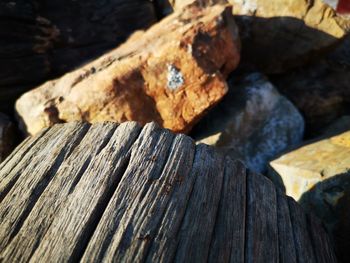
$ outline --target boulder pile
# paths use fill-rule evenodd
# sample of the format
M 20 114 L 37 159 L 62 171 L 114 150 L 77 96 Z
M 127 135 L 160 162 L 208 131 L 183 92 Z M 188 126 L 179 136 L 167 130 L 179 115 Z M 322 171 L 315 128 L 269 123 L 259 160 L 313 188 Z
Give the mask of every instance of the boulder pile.
M 133 0 L 84 1 L 52 0 L 45 3 L 38 1 L 4 0 L 0 4 L 0 161 L 4 161 L 18 143 L 31 136 L 39 136 L 53 125 L 75 122 L 99 123 L 109 121 L 119 123 L 134 121 L 143 126 L 150 122 L 177 133 L 186 133 L 198 144 L 212 145 L 227 158 L 242 160 L 251 172 L 264 174 L 283 192 L 298 201 L 307 213 L 315 214 L 328 228 L 339 262 L 350 262 L 350 256 L 350 190 L 350 8 L 348 0 L 160 0 L 149 1 Z

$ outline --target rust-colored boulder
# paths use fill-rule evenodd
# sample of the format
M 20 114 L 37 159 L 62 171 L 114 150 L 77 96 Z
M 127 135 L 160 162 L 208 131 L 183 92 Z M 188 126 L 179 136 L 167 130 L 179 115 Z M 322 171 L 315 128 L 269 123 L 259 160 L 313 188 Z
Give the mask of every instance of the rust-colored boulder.
M 219 5 L 204 9 L 193 5 L 178 13 L 174 13 L 147 31 L 134 34 L 125 44 L 96 60 L 56 80 L 50 81 L 39 87 L 23 95 L 16 103 L 17 112 L 22 122 L 22 126 L 29 134 L 35 134 L 43 128 L 55 123 L 82 120 L 90 122 L 111 121 L 121 122 L 133 120 L 143 124 L 153 121 L 176 132 L 187 132 L 201 117 L 205 112 L 219 101 L 226 93 L 228 88 L 225 79 L 229 73 L 235 69 L 239 61 L 239 42 L 237 30 L 232 14 L 232 7 Z

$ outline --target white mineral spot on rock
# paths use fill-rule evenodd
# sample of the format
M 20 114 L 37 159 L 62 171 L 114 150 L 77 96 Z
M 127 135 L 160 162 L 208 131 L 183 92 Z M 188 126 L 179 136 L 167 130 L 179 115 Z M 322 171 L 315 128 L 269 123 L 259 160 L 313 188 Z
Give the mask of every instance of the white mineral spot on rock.
M 192 54 L 193 48 L 192 50 L 192 46 L 193 45 L 189 44 L 187 46 L 187 52 L 190 54 Z
M 181 87 L 184 83 L 184 79 L 182 74 L 180 70 L 175 67 L 174 65 L 170 64 L 168 66 L 167 85 L 167 86 L 169 89 L 174 91 Z
M 244 0 L 245 1 L 239 0 L 233 0 L 232 2 L 235 4 L 241 4 L 242 6 L 242 12 L 245 13 L 254 13 L 258 8 L 257 1 L 252 0 L 248 1 Z

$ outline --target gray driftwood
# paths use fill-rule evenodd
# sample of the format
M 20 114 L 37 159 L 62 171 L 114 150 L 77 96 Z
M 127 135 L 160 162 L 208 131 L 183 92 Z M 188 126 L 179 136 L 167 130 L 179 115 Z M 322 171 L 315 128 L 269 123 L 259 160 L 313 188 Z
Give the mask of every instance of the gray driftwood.
M 93 125 L 78 123 L 57 125 L 22 143 L 0 166 L 0 262 L 203 262 L 337 262 L 327 235 L 318 220 L 304 213 L 296 203 L 279 192 L 268 179 L 260 175 L 247 172 L 243 164 L 225 157 L 209 146 L 197 145 L 186 135 L 176 135 L 151 123 L 142 128 L 131 121 L 120 125 L 109 123 Z

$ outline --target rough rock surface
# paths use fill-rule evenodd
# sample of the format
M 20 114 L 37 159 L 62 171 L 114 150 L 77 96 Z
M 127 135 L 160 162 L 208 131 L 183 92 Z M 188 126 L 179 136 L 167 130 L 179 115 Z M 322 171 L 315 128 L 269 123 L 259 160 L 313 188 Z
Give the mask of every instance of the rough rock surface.
M 306 132 L 308 137 L 320 135 L 320 131 L 332 122 L 344 115 L 350 114 L 350 91 L 349 87 L 350 79 L 350 34 L 341 46 L 340 46 L 326 58 L 318 62 L 272 78 L 272 82 L 275 84 L 279 91 L 291 100 L 303 114 L 306 122 Z
M 0 0 L 0 111 L 12 111 L 14 102 L 22 93 L 31 89 L 50 79 L 61 75 L 75 68 L 85 62 L 101 55 L 125 41 L 128 36 L 136 30 L 147 28 L 157 20 L 152 1 L 136 0 L 86 0 L 82 1 L 62 0 Z
M 7 116 L 1 113 L 0 114 L 0 162 L 1 162 L 8 156 L 15 146 L 15 129 L 13 124 Z
M 242 66 L 249 69 L 258 70 L 267 73 L 279 73 L 303 64 L 312 59 L 317 54 L 321 54 L 339 42 L 346 34 L 350 27 L 350 21 L 337 15 L 335 11 L 329 6 L 320 0 L 311 1 L 301 0 L 228 0 L 228 2 L 234 6 L 233 10 L 236 17 L 236 21 L 240 29 L 240 33 L 242 41 Z M 214 3 L 222 3 L 227 1 L 221 0 L 173 0 L 171 2 L 175 9 L 180 9 L 184 6 L 194 1 L 199 2 L 204 6 Z
M 216 146 L 222 149 L 227 154 L 233 157 L 242 159 L 251 170 L 258 172 L 263 172 L 266 168 L 269 162 L 288 147 L 298 143 L 303 139 L 304 122 L 302 117 L 293 104 L 284 97 L 280 95 L 270 82 L 262 75 L 258 73 L 252 73 L 239 80 L 233 77 L 229 83 L 231 88 L 228 94 L 220 104 L 207 115 L 194 129 L 193 134 L 197 141 Z
M 218 5 L 204 10 L 194 5 L 181 12 L 175 13 L 160 22 L 147 31 L 134 34 L 126 43 L 97 60 L 64 76 L 59 79 L 48 82 L 34 90 L 23 95 L 16 103 L 17 112 L 23 121 L 22 126 L 26 128 L 28 133 L 35 134 L 44 127 L 49 126 L 55 123 L 82 120 L 90 122 L 109 121 L 123 122 L 129 120 L 133 120 L 142 124 L 153 121 L 176 132 L 187 132 L 200 117 L 227 93 L 226 76 L 235 69 L 239 61 L 239 42 L 237 29 L 233 19 L 231 7 Z
M 273 79 L 274 83 L 281 93 L 290 99 L 304 115 L 306 123 L 306 128 L 308 136 L 318 135 L 317 133 L 331 122 L 343 115 L 349 113 L 350 97 L 350 91 L 349 87 L 350 79 L 350 72 L 349 68 L 345 67 L 332 66 L 324 62 L 321 62 L 316 65 L 305 67 Z
M 321 218 L 332 233 L 339 253 L 342 259 L 349 258 L 350 254 L 348 247 L 350 243 L 350 230 L 349 226 L 350 210 L 350 130 L 339 135 L 322 140 L 303 147 L 284 155 L 270 163 L 272 169 L 269 175 L 272 180 L 276 182 L 281 179 L 284 185 L 287 194 L 300 202 L 305 209 L 313 212 Z

